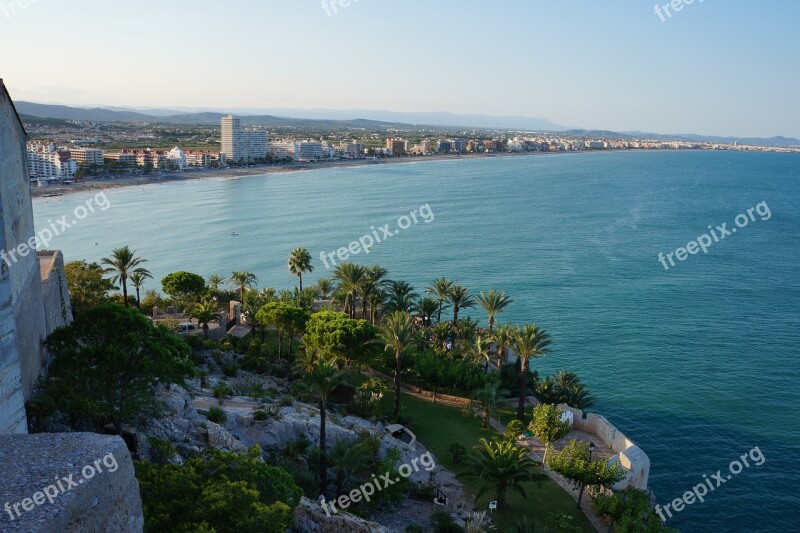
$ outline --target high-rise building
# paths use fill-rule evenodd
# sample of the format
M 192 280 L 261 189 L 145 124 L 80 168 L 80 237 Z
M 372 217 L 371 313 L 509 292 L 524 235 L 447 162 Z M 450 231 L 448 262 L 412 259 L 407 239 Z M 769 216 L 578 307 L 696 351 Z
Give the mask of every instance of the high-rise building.
M 102 167 L 104 163 L 104 153 L 102 149 L 92 148 L 70 148 L 71 157 L 74 159 L 79 166 L 85 166 L 96 165 Z
M 249 130 L 243 130 L 239 118 L 229 114 L 221 119 L 221 153 L 225 154 L 226 160 L 238 163 L 245 163 L 266 159 L 269 151 L 268 136 L 266 131 L 253 129 Z

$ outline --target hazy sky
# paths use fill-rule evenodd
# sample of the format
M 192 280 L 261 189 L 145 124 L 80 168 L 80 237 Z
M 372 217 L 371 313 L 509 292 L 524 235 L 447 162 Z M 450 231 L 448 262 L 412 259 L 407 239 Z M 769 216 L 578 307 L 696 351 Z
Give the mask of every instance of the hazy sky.
M 540 116 L 571 127 L 748 136 L 800 136 L 800 3 L 796 0 L 697 0 L 669 16 L 656 14 L 653 0 L 495 0 L 439 0 L 431 1 L 329 0 L 327 13 L 320 0 L 132 0 L 0 0 L 0 72 L 15 99 L 81 105 L 296 108 L 373 109 Z

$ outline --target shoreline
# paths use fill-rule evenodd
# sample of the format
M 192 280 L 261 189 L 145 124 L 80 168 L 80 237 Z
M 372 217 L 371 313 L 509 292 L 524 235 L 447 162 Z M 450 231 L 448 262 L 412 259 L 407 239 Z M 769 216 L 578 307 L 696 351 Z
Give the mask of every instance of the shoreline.
M 97 190 L 113 189 L 183 181 L 209 179 L 234 179 L 251 176 L 278 173 L 288 173 L 331 168 L 349 168 L 390 164 L 404 164 L 443 161 L 475 160 L 510 157 L 520 157 L 626 151 L 632 150 L 583 150 L 566 152 L 533 152 L 511 153 L 471 154 L 454 155 L 448 154 L 439 154 L 424 156 L 403 156 L 390 158 L 326 161 L 322 162 L 256 166 L 250 167 L 194 170 L 146 176 L 136 175 L 125 175 L 115 178 L 106 178 L 82 180 L 68 185 L 64 184 L 40 187 L 31 187 L 31 197 L 36 198 L 43 198 Z

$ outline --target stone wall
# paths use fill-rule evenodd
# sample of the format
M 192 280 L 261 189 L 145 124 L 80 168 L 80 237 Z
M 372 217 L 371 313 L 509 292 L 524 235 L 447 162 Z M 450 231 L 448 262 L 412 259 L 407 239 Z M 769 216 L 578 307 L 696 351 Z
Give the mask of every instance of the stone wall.
M 61 251 L 46 251 L 37 253 L 40 261 L 42 293 L 44 308 L 46 335 L 65 325 L 72 321 L 72 314 L 63 257 Z
M 616 453 L 612 460 L 618 459 L 621 465 L 626 470 L 626 477 L 613 488 L 617 489 L 632 487 L 646 491 L 649 477 L 650 461 L 645 452 L 629 439 L 604 417 L 593 413 L 584 414 L 582 410 L 570 407 L 565 404 L 558 405 L 562 410 L 572 412 L 573 416 L 573 428 L 597 436 L 603 444 Z
M 62 434 L 0 435 L 0 463 L 4 479 L 0 487 L 0 531 L 6 533 L 34 533 L 75 531 L 90 532 L 142 532 L 144 522 L 138 484 L 135 478 L 133 463 L 124 441 L 120 437 L 83 433 Z

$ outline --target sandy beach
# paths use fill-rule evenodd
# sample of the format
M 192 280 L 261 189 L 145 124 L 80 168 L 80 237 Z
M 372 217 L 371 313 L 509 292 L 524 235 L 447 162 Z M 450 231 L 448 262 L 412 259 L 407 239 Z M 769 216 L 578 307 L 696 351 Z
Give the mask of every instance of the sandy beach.
M 527 156 L 545 154 L 541 152 L 524 152 L 522 153 L 501 153 L 450 155 L 439 154 L 423 156 L 409 156 L 375 159 L 322 161 L 313 163 L 271 164 L 238 168 L 209 169 L 187 170 L 183 172 L 156 173 L 147 176 L 139 174 L 129 174 L 116 177 L 108 177 L 77 180 L 73 183 L 36 187 L 31 187 L 32 197 L 47 197 L 94 190 L 136 186 L 177 181 L 218 178 L 235 178 L 262 174 L 295 172 L 326 168 L 336 168 L 357 167 L 371 165 L 396 164 L 421 162 Z

